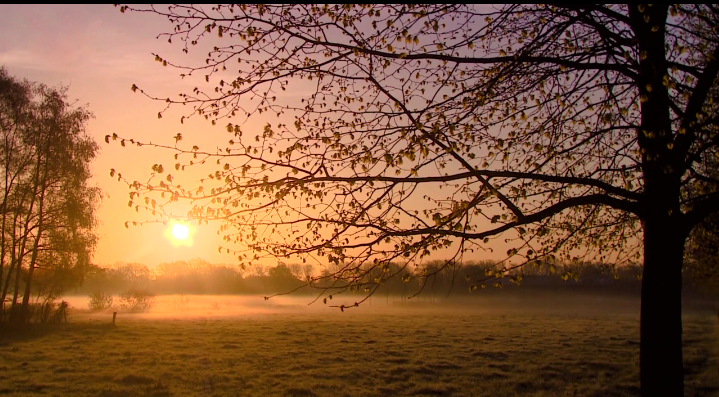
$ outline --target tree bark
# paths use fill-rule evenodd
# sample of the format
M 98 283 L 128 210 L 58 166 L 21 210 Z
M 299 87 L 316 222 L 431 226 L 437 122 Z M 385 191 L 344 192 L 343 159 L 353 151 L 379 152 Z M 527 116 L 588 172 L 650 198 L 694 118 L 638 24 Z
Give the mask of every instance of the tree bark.
M 680 227 L 667 216 L 663 219 L 656 217 L 645 220 L 644 237 L 644 263 L 641 298 L 640 341 L 640 379 L 642 396 L 684 396 L 683 370 L 681 293 L 682 289 L 682 265 L 685 237 Z
M 684 396 L 683 371 L 681 299 L 683 254 L 686 235 L 679 203 L 683 156 L 672 149 L 674 143 L 670 113 L 670 101 L 668 92 L 662 81 L 668 67 L 665 50 L 665 32 L 669 6 L 660 4 L 648 5 L 633 5 L 627 5 L 631 28 L 635 34 L 640 54 L 637 83 L 641 104 L 641 125 L 637 132 L 637 140 L 641 151 L 644 186 L 643 196 L 640 201 L 644 233 L 644 262 L 641 299 L 640 338 L 640 375 L 641 393 L 643 397 Z

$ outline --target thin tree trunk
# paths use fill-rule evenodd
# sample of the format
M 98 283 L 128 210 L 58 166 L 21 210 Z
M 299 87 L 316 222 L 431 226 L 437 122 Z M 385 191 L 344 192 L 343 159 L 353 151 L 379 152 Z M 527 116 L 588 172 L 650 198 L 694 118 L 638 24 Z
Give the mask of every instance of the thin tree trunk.
M 12 243 L 12 247 L 10 250 L 10 263 L 8 266 L 6 279 L 3 285 L 1 276 L 3 272 L 0 272 L 0 287 L 2 287 L 2 294 L 0 301 L 4 304 L 9 288 L 12 272 L 17 263 L 16 258 L 17 239 L 16 236 L 17 221 L 21 213 L 22 204 L 27 196 L 27 193 L 23 193 L 19 202 L 12 203 L 14 207 L 13 212 L 14 212 L 12 226 L 9 230 L 13 232 Z M 12 186 L 16 186 L 15 179 L 21 177 L 22 172 L 19 168 L 17 172 L 9 182 L 6 175 L 5 198 L 3 205 L 2 230 L 2 250 L 0 253 L 0 260 L 5 264 L 5 256 L 8 250 L 6 247 L 7 242 L 6 233 L 8 230 L 6 226 L 7 218 L 7 208 Z M 9 165 L 6 164 L 6 174 L 9 170 Z M 0 323 L 4 318 L 0 317 Z M 24 165 L 19 167 L 24 168 Z
M 14 147 L 11 147 L 8 142 L 8 135 L 5 135 L 5 142 L 4 146 L 5 154 L 4 174 L 5 179 L 4 188 L 4 193 L 2 205 L 2 217 L 0 229 L 0 288 L 4 289 L 2 282 L 5 266 L 6 242 L 6 226 L 8 210 L 8 203 L 12 186 L 11 180 L 15 178 L 10 179 L 10 166 Z M 3 320 L 4 304 L 5 295 L 4 292 L 0 301 L 0 323 Z
M 17 225 L 17 220 L 19 216 L 19 213 L 16 213 L 13 218 L 13 225 L 12 229 L 13 233 L 12 242 L 11 256 L 11 260 L 5 282 L 3 287 L 2 294 L 2 301 L 4 302 L 7 296 L 8 291 L 11 280 L 11 276 L 16 264 L 16 259 L 17 237 L 15 233 Z
M 39 250 L 39 242 L 40 242 L 43 230 L 43 218 L 44 202 L 46 190 L 46 186 L 44 186 L 44 182 L 47 175 L 47 169 L 43 181 L 42 192 L 39 199 L 37 232 L 34 240 L 32 257 L 29 264 L 27 278 L 26 276 L 25 290 L 22 303 L 22 322 L 28 321 L 29 303 L 31 292 L 32 280 L 36 263 Z
M 6 132 L 4 148 L 5 153 L 4 176 L 5 181 L 4 188 L 4 194 L 2 206 L 2 223 L 0 233 L 0 289 L 4 291 L 4 286 L 2 283 L 5 266 L 6 242 L 6 229 L 8 201 L 10 196 L 11 185 L 9 177 L 10 173 L 10 165 L 13 151 L 8 142 L 9 138 Z M 2 323 L 4 316 L 4 303 L 5 295 L 3 292 L 0 302 L 0 323 Z M 4 126 L 3 129 L 7 129 Z
M 2 291 L 2 295 L 0 298 L 4 304 L 9 289 L 9 285 L 11 280 L 11 276 L 14 269 L 15 261 L 14 254 L 9 265 L 8 270 Z
M 16 268 L 14 284 L 13 296 L 11 304 L 10 321 L 12 323 L 16 322 L 18 318 L 17 317 L 18 301 L 20 286 L 20 276 L 22 268 L 22 261 L 23 257 L 22 252 L 16 263 Z
M 16 263 L 16 268 L 15 279 L 10 322 L 15 322 L 20 319 L 16 316 L 19 314 L 17 309 L 18 305 L 17 301 L 18 299 L 20 288 L 20 276 L 22 268 L 22 263 L 24 259 L 26 252 L 27 239 L 30 232 L 30 220 L 34 206 L 34 200 L 33 198 L 25 220 L 25 225 L 19 248 L 20 249 Z M 37 187 L 35 190 L 35 195 L 37 192 Z
M 35 206 L 36 198 L 40 188 L 39 177 L 39 173 L 42 157 L 42 153 L 36 153 L 37 159 L 35 170 L 35 178 L 32 195 L 29 208 L 24 221 L 24 231 L 22 237 L 22 241 L 20 245 L 20 251 L 17 262 L 17 271 L 15 279 L 15 288 L 13 297 L 10 321 L 13 322 L 18 321 L 17 315 L 18 313 L 16 309 L 18 296 L 20 287 L 19 283 L 22 264 L 26 251 L 27 240 L 31 230 L 30 223 Z M 21 320 L 25 315 L 20 315 Z

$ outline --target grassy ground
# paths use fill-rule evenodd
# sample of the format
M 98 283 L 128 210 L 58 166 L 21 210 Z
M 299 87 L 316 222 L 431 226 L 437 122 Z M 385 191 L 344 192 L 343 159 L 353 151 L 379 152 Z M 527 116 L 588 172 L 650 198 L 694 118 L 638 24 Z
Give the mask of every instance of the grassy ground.
M 373 309 L 353 309 L 343 313 L 323 307 L 319 310 L 277 310 L 237 312 L 222 312 L 214 300 L 211 307 L 186 313 L 142 316 L 119 314 L 116 328 L 110 325 L 111 314 L 103 313 L 92 316 L 75 311 L 70 323 L 54 330 L 35 331 L 1 341 L 0 350 L 0 395 L 93 396 L 291 396 L 630 396 L 638 394 L 638 318 L 634 308 L 619 303 L 605 310 L 603 305 L 594 305 L 594 309 L 554 310 L 523 309 L 521 303 L 505 309 L 499 301 L 468 309 L 439 306 L 416 306 L 382 310 L 376 300 Z M 719 331 L 716 315 L 694 313 L 685 317 L 685 357 L 687 396 L 719 395 Z

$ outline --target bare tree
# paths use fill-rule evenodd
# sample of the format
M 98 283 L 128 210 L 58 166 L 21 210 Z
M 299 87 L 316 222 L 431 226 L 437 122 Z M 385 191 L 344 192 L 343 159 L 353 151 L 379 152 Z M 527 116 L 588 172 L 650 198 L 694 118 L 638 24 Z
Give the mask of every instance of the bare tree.
M 681 296 L 682 262 L 686 237 L 696 224 L 719 208 L 718 181 L 701 170 L 705 157 L 717 155 L 717 74 L 719 70 L 719 9 L 713 5 L 653 5 L 510 5 L 497 7 L 461 5 L 238 5 L 202 7 L 180 5 L 143 9 L 121 6 L 119 10 L 151 12 L 166 17 L 174 28 L 159 37 L 178 42 L 186 53 L 202 42 L 211 45 L 204 65 L 181 65 L 156 53 L 157 62 L 181 70 L 181 77 L 199 76 L 205 83 L 175 100 L 132 88 L 169 106 L 181 104 L 193 109 L 180 119 L 199 116 L 222 125 L 233 136 L 224 150 L 204 150 L 179 145 L 160 146 L 175 152 L 175 171 L 214 159 L 219 168 L 195 188 L 181 187 L 160 163 L 155 165 L 149 183 L 129 182 L 131 206 L 158 209 L 151 197 L 164 196 L 169 202 L 187 198 L 195 204 L 187 218 L 221 221 L 227 247 L 244 261 L 291 256 L 337 264 L 337 270 L 328 275 L 335 290 L 374 288 L 396 274 L 388 270 L 390 261 L 418 262 L 436 250 L 453 249 L 455 253 L 445 266 L 454 266 L 464 255 L 494 247 L 498 236 L 509 240 L 508 259 L 487 275 L 502 275 L 530 260 L 595 258 L 614 264 L 643 259 L 640 360 L 642 395 L 683 395 Z M 272 120 L 259 135 L 243 133 L 242 125 L 247 118 Z M 121 142 L 144 143 L 114 135 L 105 137 Z

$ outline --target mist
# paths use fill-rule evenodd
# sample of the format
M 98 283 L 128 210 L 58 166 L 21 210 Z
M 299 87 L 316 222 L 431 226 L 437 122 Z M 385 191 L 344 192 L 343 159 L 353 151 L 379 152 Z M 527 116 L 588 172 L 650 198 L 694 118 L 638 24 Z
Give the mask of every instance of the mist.
M 94 319 L 110 318 L 113 312 L 118 312 L 118 318 L 151 319 L 171 318 L 192 320 L 201 317 L 236 317 L 265 314 L 318 315 L 341 318 L 368 315 L 392 315 L 412 313 L 421 314 L 491 315 L 515 313 L 567 316 L 639 316 L 639 297 L 565 292 L 535 292 L 499 295 L 495 294 L 469 297 L 448 294 L 421 295 L 411 299 L 393 295 L 375 295 L 355 308 L 354 303 L 361 297 L 336 295 L 325 304 L 322 300 L 328 295 L 275 296 L 268 299 L 261 295 L 198 295 L 176 294 L 155 296 L 151 308 L 140 312 L 124 311 L 115 307 L 93 312 L 88 309 L 89 298 L 85 296 L 68 296 L 63 298 L 77 315 Z M 344 305 L 344 311 L 334 306 Z M 711 310 L 708 304 L 705 310 Z

